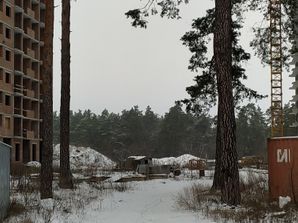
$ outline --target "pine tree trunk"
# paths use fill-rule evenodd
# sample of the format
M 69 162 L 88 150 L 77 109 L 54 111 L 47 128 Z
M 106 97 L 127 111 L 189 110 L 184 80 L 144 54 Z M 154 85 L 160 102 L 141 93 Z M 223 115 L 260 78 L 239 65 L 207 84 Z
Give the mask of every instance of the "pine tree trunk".
M 59 183 L 61 188 L 73 189 L 72 173 L 71 173 L 69 159 L 69 128 L 70 98 L 70 0 L 62 0 L 62 36 L 61 59 L 61 67 L 62 71 L 61 78 L 61 93 L 60 116 L 60 174 Z
M 46 10 L 45 14 L 44 47 L 44 52 L 42 58 L 43 63 L 41 69 L 41 77 L 42 81 L 41 88 L 41 92 L 43 103 L 41 103 L 41 116 L 42 120 L 40 134 L 42 139 L 41 146 L 41 164 L 40 187 L 40 195 L 42 199 L 52 198 L 53 196 L 52 190 L 53 172 L 52 164 L 53 160 L 53 39 L 54 17 L 54 0 L 45 0 Z
M 216 159 L 214 177 L 213 181 L 212 190 L 216 191 L 221 190 L 221 185 L 223 181 L 222 182 L 221 166 L 221 162 L 222 150 L 221 146 L 220 129 L 220 124 L 218 120 L 220 120 L 222 119 L 218 117 L 217 123 L 216 144 Z M 218 116 L 221 114 L 219 110 L 218 111 Z
M 214 46 L 215 68 L 217 76 L 217 83 L 219 99 L 218 104 L 218 118 L 219 128 L 218 132 L 220 135 L 219 139 L 221 143 L 220 150 L 221 150 L 220 169 L 220 180 L 222 180 L 221 187 L 221 191 L 222 201 L 230 205 L 239 205 L 241 198 L 240 194 L 239 181 L 238 160 L 236 146 L 236 124 L 234 110 L 234 104 L 232 82 L 232 16 L 231 12 L 232 6 L 231 0 L 215 0 L 215 12 L 216 16 L 215 20 L 214 41 Z

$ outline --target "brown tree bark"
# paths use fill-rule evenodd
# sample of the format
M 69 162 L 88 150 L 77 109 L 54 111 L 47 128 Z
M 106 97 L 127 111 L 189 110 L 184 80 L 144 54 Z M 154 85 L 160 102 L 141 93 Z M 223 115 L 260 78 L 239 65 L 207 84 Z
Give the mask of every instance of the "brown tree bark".
M 231 14 L 232 4 L 231 0 L 215 0 L 215 15 L 214 46 L 215 68 L 217 76 L 218 98 L 218 129 L 217 133 L 219 134 L 218 143 L 220 140 L 220 146 L 218 146 L 221 154 L 220 161 L 220 180 L 222 201 L 230 205 L 239 205 L 241 198 L 240 193 L 239 182 L 238 157 L 236 147 L 236 125 L 234 109 L 234 104 L 232 82 L 232 12 Z
M 216 191 L 221 190 L 221 185 L 223 181 L 222 179 L 221 168 L 221 158 L 222 154 L 220 132 L 220 124 L 219 120 L 221 120 L 222 119 L 218 117 L 217 124 L 216 142 L 216 151 L 215 158 L 216 162 L 215 165 L 215 170 L 214 175 L 212 189 L 210 190 Z M 221 114 L 219 110 L 218 111 L 218 116 Z
M 54 0 L 45 0 L 46 9 L 45 11 L 44 50 L 43 56 L 41 55 L 43 63 L 41 69 L 41 81 L 42 79 L 41 90 L 42 99 L 41 108 L 41 117 L 42 121 L 40 134 L 42 139 L 41 146 L 41 164 L 40 187 L 40 195 L 42 199 L 52 198 L 53 196 L 52 190 L 53 172 L 52 164 L 53 160 L 53 40 L 54 18 Z
M 70 0 L 62 0 L 62 27 L 61 64 L 62 73 L 61 74 L 61 91 L 60 114 L 60 171 L 59 184 L 61 188 L 73 189 L 73 183 L 72 176 L 70 168 L 69 155 L 69 123 L 70 101 L 70 6 Z

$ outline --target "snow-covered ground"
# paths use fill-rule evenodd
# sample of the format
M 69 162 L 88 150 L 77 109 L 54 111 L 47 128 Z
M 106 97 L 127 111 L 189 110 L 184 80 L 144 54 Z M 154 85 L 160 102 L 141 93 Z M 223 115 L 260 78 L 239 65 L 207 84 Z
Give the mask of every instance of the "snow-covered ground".
M 35 223 L 48 222 L 59 223 L 57 222 L 76 223 L 82 222 L 109 223 L 147 223 L 151 222 L 158 223 L 165 223 L 169 222 L 174 223 L 211 222 L 198 214 L 190 211 L 184 211 L 177 207 L 177 195 L 196 181 L 193 177 L 194 172 L 184 171 L 180 177 L 175 179 L 172 178 L 166 179 L 124 183 L 120 183 L 114 182 L 121 178 L 126 177 L 138 177 L 138 174 L 131 172 L 113 172 L 107 169 L 111 169 L 116 165 L 113 161 L 96 151 L 90 148 L 70 146 L 70 160 L 71 168 L 76 170 L 74 177 L 83 181 L 76 185 L 76 190 L 63 190 L 58 187 L 57 182 L 54 182 L 54 199 L 51 201 L 41 202 L 39 198 L 38 191 L 31 193 L 26 193 L 12 192 L 12 200 L 25 206 L 26 210 L 23 214 L 12 217 L 6 220 L 7 223 L 22 222 L 29 220 Z M 164 164 L 176 164 L 182 166 L 186 165 L 190 159 L 197 159 L 197 157 L 188 154 L 175 158 L 171 158 L 155 159 L 155 164 L 159 165 Z M 84 176 L 85 170 L 91 167 L 99 169 L 93 173 L 97 177 L 106 176 L 110 178 L 102 182 L 92 183 Z M 54 165 L 59 166 L 60 145 L 54 146 Z M 211 185 L 211 181 L 208 177 L 203 180 L 198 180 Z M 30 163 L 30 166 L 36 166 L 36 163 Z M 125 191 L 121 192 L 123 186 Z M 52 202 L 53 208 L 50 207 Z
M 158 180 L 146 181 L 134 183 L 134 188 L 126 193 L 118 192 L 113 193 L 110 198 L 102 200 L 101 209 L 92 212 L 92 208 L 99 201 L 94 201 L 86 208 L 91 211 L 87 211 L 87 214 L 82 218 L 83 222 L 114 223 L 160 223 L 176 223 L 213 222 L 203 218 L 203 217 L 198 214 L 187 211 L 182 211 L 177 208 L 176 205 L 177 194 L 181 192 L 184 187 L 191 185 L 192 181 L 167 179 L 165 180 Z
M 100 184 L 89 184 L 85 182 L 78 185 L 75 191 L 67 190 L 62 190 L 55 186 L 55 196 L 54 201 L 45 204 L 41 204 L 38 194 L 34 194 L 30 197 L 25 198 L 18 194 L 14 198 L 24 204 L 30 200 L 29 205 L 33 204 L 33 208 L 29 207 L 25 214 L 5 220 L 5 223 L 21 222 L 29 219 L 33 222 L 39 223 L 48 222 L 58 223 L 62 222 L 69 223 L 141 223 L 192 223 L 196 222 L 209 223 L 213 221 L 207 219 L 198 213 L 182 210 L 177 205 L 177 195 L 182 192 L 184 188 L 189 186 L 196 182 L 200 182 L 206 184 L 211 184 L 210 178 L 192 180 L 185 176 L 174 179 L 172 178 L 137 182 L 132 182 L 124 184 L 108 182 Z M 119 193 L 116 187 L 123 187 L 124 185 L 128 190 Z M 49 208 L 49 203 L 54 203 L 53 209 Z M 116 172 L 115 175 L 120 175 Z
M 206 171 L 206 177 L 199 179 L 199 175 L 198 171 L 191 171 L 184 169 L 179 177 L 173 178 L 144 181 L 124 183 L 120 183 L 114 182 L 121 178 L 126 177 L 142 177 L 132 172 L 113 172 L 110 170 L 115 164 L 112 160 L 90 148 L 70 146 L 70 161 L 72 169 L 83 170 L 83 171 L 76 171 L 75 178 L 80 179 L 75 190 L 63 190 L 58 187 L 57 182 L 54 182 L 54 199 L 43 203 L 39 199 L 38 188 L 34 193 L 28 192 L 20 193 L 15 191 L 11 194 L 12 200 L 25 206 L 27 211 L 19 215 L 11 217 L 5 221 L 5 223 L 26 222 L 42 223 L 45 222 L 58 223 L 62 222 L 69 223 L 161 223 L 196 223 L 194 222 L 208 223 L 215 222 L 212 220 L 206 219 L 201 212 L 186 211 L 177 205 L 178 195 L 195 183 L 198 184 L 212 185 L 212 180 L 213 170 Z M 154 164 L 158 165 L 169 164 L 175 164 L 182 167 L 188 164 L 189 160 L 200 158 L 187 154 L 177 157 L 173 157 L 157 159 L 153 159 Z M 245 181 L 254 176 L 263 176 L 267 177 L 267 170 L 262 170 L 241 169 L 240 174 L 241 178 Z M 100 177 L 105 176 L 110 178 L 102 182 L 94 182 L 90 181 L 84 176 L 84 170 L 91 166 L 99 169 L 92 174 L 93 177 Z M 59 145 L 54 147 L 54 164 L 59 165 Z M 36 166 L 36 163 L 30 163 L 31 166 Z

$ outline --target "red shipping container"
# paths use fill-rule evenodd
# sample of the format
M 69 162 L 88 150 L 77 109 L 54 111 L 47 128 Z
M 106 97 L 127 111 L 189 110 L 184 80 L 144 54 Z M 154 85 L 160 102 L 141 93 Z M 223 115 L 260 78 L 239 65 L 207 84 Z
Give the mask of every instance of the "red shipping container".
M 298 197 L 298 137 L 277 137 L 268 139 L 268 164 L 269 186 L 269 191 L 271 199 L 276 199 L 280 196 L 286 197 L 287 196 L 291 197 L 292 200 L 296 201 Z

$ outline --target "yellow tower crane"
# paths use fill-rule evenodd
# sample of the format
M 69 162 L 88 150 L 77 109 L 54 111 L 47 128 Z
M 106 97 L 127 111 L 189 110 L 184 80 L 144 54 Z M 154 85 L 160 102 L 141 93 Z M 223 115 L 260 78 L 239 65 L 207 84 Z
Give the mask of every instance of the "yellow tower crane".
M 281 0 L 270 0 L 270 52 L 271 80 L 271 137 L 283 136 L 283 112 L 282 89 L 282 46 L 281 13 Z

